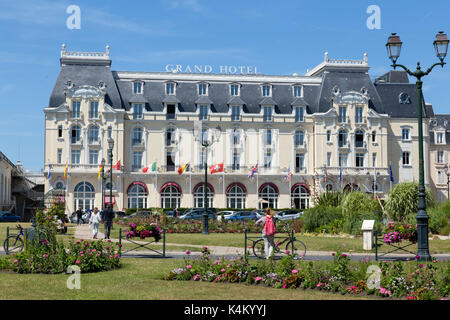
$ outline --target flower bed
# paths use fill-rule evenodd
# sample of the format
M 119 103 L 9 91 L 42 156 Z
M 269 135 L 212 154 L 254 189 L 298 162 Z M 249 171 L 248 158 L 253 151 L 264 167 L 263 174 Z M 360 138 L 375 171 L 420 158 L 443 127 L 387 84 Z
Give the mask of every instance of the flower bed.
M 251 263 L 243 257 L 235 259 L 210 259 L 208 248 L 204 247 L 202 257 L 190 260 L 188 251 L 182 266 L 173 270 L 166 276 L 164 280 L 173 280 L 240 283 L 283 289 L 309 289 L 356 295 L 375 295 L 386 298 L 415 299 L 421 300 L 447 298 L 450 294 L 450 262 L 441 262 L 435 261 L 425 264 L 420 264 L 416 262 L 373 262 L 365 261 L 351 263 L 348 256 L 340 252 L 334 253 L 332 262 L 294 261 L 291 256 L 286 256 L 281 261 L 260 260 L 255 263 Z M 370 274 L 367 274 L 369 266 L 375 266 L 380 274 L 380 281 L 374 284 L 369 279 Z
M 157 243 L 161 238 L 162 230 L 158 227 L 156 223 L 150 223 L 152 222 L 139 222 L 135 223 L 133 222 L 129 223 L 129 228 L 130 228 L 126 233 L 126 237 L 129 238 L 138 237 L 142 239 L 144 239 L 148 237 L 153 237 Z
M 398 224 L 391 222 L 387 224 L 384 234 L 383 241 L 387 244 L 399 243 L 405 240 L 409 241 L 416 244 L 417 240 L 417 227 L 412 225 Z

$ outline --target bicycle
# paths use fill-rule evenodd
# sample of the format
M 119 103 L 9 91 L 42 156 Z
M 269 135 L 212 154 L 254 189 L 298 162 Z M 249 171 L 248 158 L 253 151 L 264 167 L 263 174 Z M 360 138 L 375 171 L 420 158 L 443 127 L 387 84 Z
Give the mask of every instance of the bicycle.
M 306 245 L 301 241 L 295 238 L 295 234 L 292 232 L 288 232 L 288 237 L 277 237 L 284 240 L 275 242 L 275 246 L 273 250 L 273 254 L 281 253 L 287 255 L 292 255 L 295 260 L 300 260 L 304 258 L 306 254 Z M 260 259 L 266 259 L 264 240 L 262 237 L 261 239 L 254 241 L 252 248 L 254 255 Z M 280 247 L 285 244 L 286 242 L 285 251 L 281 250 Z
M 16 225 L 17 229 L 19 229 L 19 233 L 13 235 L 9 235 L 5 240 L 3 246 L 6 254 L 15 253 L 23 251 L 24 245 L 24 239 L 23 241 L 24 234 L 24 230 L 21 225 Z

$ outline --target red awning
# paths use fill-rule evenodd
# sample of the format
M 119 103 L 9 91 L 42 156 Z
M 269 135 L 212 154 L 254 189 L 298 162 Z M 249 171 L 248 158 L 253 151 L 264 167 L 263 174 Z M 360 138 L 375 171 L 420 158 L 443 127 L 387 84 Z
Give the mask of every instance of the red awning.
M 106 205 L 111 204 L 110 197 L 111 196 L 105 196 L 105 203 Z M 116 203 L 115 198 L 115 196 L 112 196 L 112 204 L 115 204 Z

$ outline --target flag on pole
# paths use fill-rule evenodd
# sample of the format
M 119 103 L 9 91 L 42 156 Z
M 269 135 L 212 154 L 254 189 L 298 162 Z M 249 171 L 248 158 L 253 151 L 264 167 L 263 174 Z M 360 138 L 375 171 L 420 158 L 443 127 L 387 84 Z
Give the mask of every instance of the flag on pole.
M 392 170 L 392 167 L 393 166 L 389 165 L 390 175 L 390 180 L 393 184 L 394 180 L 393 174 Z
M 342 182 L 342 167 L 340 167 L 340 172 L 339 181 Z
M 51 165 L 49 163 L 48 167 L 47 178 L 49 181 L 51 176 L 51 170 L 50 172 L 51 168 Z
M 143 173 L 147 173 L 147 172 L 149 168 L 149 166 L 147 166 L 143 168 L 142 171 Z
M 101 165 L 100 163 L 98 174 L 98 179 L 102 178 L 101 177 L 101 174 L 103 167 L 102 163 Z
M 157 170 L 157 162 L 156 161 L 152 163 L 151 171 L 154 172 L 158 171 Z
M 327 169 L 325 166 L 324 171 L 324 175 L 325 173 L 324 179 L 324 183 L 326 183 L 328 179 Z
M 121 170 L 121 168 L 120 159 L 114 166 L 113 164 L 113 169 L 120 170 Z
M 185 165 L 180 166 L 177 171 L 178 171 L 179 176 L 180 175 L 183 174 L 188 167 L 189 164 L 185 164 Z
M 288 171 L 285 177 L 285 181 L 288 182 L 289 182 L 291 173 L 290 170 L 290 165 L 288 168 Z
M 247 176 L 250 178 L 251 178 L 255 175 L 254 174 L 258 172 L 258 164 L 257 164 L 253 167 L 252 168 L 249 175 Z
M 224 170 L 224 164 L 223 162 L 218 164 L 217 164 L 210 167 L 209 170 L 210 168 L 210 173 L 212 174 L 218 172 L 223 172 Z
M 64 179 L 66 179 L 68 170 L 68 164 L 66 160 L 66 164 L 64 174 Z

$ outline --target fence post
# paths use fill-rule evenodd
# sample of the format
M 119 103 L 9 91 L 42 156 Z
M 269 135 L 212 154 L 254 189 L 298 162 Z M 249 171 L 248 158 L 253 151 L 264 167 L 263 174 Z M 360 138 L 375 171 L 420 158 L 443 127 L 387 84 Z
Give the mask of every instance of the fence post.
M 375 231 L 375 260 L 378 261 L 378 231 Z
M 24 244 L 24 249 L 26 252 L 27 248 L 28 237 L 27 234 L 27 228 L 25 228 L 24 231 L 24 241 L 25 239 Z
M 121 258 L 121 252 L 122 252 L 121 248 L 122 242 L 122 228 L 120 228 L 119 231 L 119 255 Z
M 244 253 L 246 259 L 247 257 L 247 229 L 244 229 L 245 240 L 244 241 Z
M 294 252 L 294 232 L 292 229 L 291 234 L 291 247 L 292 253 L 291 251 L 292 255 L 296 254 Z
M 165 257 L 165 250 L 166 252 L 165 248 L 166 240 L 165 234 L 166 236 L 165 229 L 163 229 L 163 257 Z
M 6 243 L 6 247 L 5 249 L 7 254 L 9 251 L 9 241 L 5 241 Z M 6 239 L 8 239 L 9 235 L 9 226 L 7 226 L 6 235 Z

